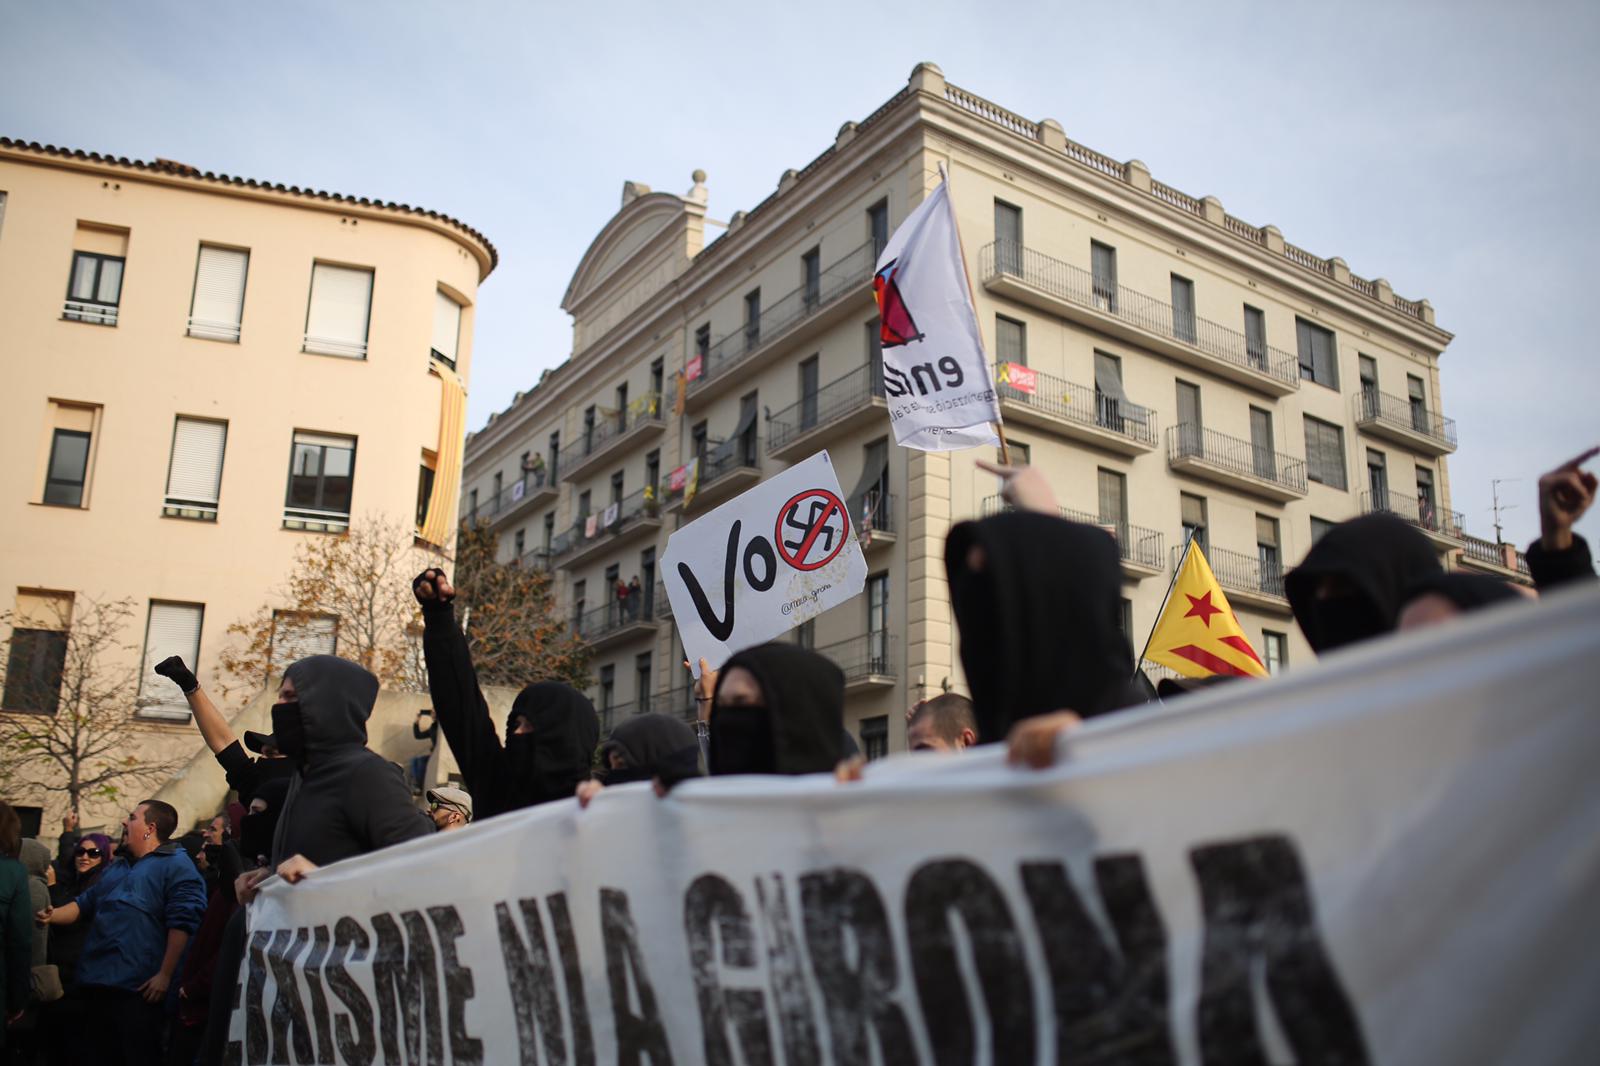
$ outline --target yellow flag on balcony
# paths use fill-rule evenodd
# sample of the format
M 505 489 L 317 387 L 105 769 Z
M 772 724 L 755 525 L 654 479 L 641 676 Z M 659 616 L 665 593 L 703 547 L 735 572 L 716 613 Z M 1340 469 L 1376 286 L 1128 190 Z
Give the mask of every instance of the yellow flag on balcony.
M 1191 539 L 1163 610 L 1151 634 L 1143 658 L 1167 666 L 1186 677 L 1201 678 L 1219 675 L 1265 677 L 1268 672 L 1249 642 L 1197 543 Z

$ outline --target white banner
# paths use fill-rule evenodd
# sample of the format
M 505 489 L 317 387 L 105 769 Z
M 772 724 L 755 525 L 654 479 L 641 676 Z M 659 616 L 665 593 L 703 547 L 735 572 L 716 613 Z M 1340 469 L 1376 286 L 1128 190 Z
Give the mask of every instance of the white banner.
M 896 444 L 926 451 L 943 451 L 999 443 L 993 426 L 1001 417 L 974 311 L 947 181 L 942 181 L 893 234 L 877 262 L 873 289 L 879 306 L 885 393 Z
M 824 450 L 764 481 L 672 534 L 663 557 L 662 577 L 684 648 L 696 676 L 702 656 L 714 670 L 735 652 L 770 639 L 863 591 L 867 568 L 829 454 Z
M 1462 623 L 1353 649 L 1283 678 L 1233 683 L 1160 707 L 1101 718 L 1062 743 L 1063 764 L 1046 773 L 1007 768 L 994 748 L 958 756 L 905 755 L 871 766 L 864 783 L 838 786 L 825 777 L 699 780 L 658 800 L 644 784 L 606 790 L 583 812 L 572 802 L 547 805 L 317 871 L 297 887 L 273 883 L 250 909 L 249 949 L 231 1027 L 234 1062 L 447 1063 L 1133 1063 L 1548 1064 L 1590 1061 L 1600 1036 L 1600 835 L 1600 731 L 1591 668 L 1600 653 L 1600 589 L 1497 609 Z

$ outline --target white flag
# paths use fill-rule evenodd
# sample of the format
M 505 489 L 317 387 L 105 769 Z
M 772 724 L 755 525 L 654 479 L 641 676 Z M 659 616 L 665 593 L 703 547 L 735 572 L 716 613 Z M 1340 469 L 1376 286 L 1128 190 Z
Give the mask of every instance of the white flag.
M 879 307 L 886 399 L 897 444 L 926 451 L 943 451 L 999 443 L 993 427 L 1001 416 L 968 286 L 953 210 L 948 197 L 948 182 L 943 182 L 897 229 L 877 262 L 873 291 Z

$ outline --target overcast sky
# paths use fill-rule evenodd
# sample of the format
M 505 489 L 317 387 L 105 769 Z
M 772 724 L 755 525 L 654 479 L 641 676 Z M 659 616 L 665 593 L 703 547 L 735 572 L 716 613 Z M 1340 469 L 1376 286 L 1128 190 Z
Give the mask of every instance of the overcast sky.
M 1439 324 L 1457 335 L 1443 359 L 1444 412 L 1458 421 L 1461 449 L 1448 460 L 1454 501 L 1473 533 L 1491 538 L 1490 479 L 1523 478 L 1503 488 L 1506 535 L 1523 545 L 1538 531 L 1533 482 L 1539 471 L 1600 440 L 1600 355 L 1583 323 L 1597 306 L 1590 285 L 1600 229 L 1596 183 L 1600 121 L 1600 4 L 1438 3 L 1253 4 L 915 3 L 529 5 L 525 3 L 12 3 L 0 4 L 0 134 L 131 157 L 176 159 L 210 170 L 428 206 L 476 226 L 498 246 L 502 263 L 480 292 L 468 426 L 476 428 L 570 351 L 570 321 L 557 305 L 581 254 L 617 208 L 624 179 L 683 193 L 695 167 L 708 171 L 712 217 L 724 219 L 766 197 L 785 168 L 802 166 L 829 145 L 842 122 L 861 119 L 899 89 L 917 60 L 937 61 L 950 81 L 1031 118 L 1056 117 L 1071 138 L 1120 159 L 1141 158 L 1159 179 L 1195 195 L 1215 194 L 1239 218 L 1278 225 L 1289 241 L 1434 304 Z M 1600 540 L 1600 508 L 1579 527 Z

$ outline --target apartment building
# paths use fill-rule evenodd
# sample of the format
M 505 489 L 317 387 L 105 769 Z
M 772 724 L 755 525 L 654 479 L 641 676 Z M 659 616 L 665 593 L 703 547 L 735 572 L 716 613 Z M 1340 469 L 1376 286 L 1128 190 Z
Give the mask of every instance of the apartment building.
M 1454 423 L 1443 414 L 1439 359 L 1450 339 L 1428 305 L 1287 242 L 1275 227 L 1253 225 L 1156 180 L 1140 161 L 1118 162 L 1069 140 L 1055 120 L 1030 120 L 947 83 L 937 66 L 920 64 L 906 86 L 802 169 L 784 171 L 775 192 L 708 242 L 704 174 L 685 196 L 625 184 L 621 207 L 583 256 L 562 303 L 574 320 L 573 354 L 468 440 L 463 516 L 493 524 L 503 557 L 553 569 L 572 620 L 596 650 L 597 704 L 613 719 L 638 710 L 689 711 L 681 649 L 656 567 L 669 533 L 717 504 L 823 447 L 831 453 L 862 537 L 870 572 L 865 594 L 798 629 L 793 638 L 836 659 L 848 676 L 848 720 L 869 755 L 904 746 L 903 711 L 917 699 L 963 685 L 941 559 L 949 525 L 998 507 L 996 480 L 973 465 L 988 449 L 931 455 L 893 447 L 886 419 L 871 274 L 887 237 L 948 169 L 981 326 L 992 358 L 1013 458 L 1045 469 L 1069 517 L 1104 526 L 1121 546 L 1125 625 L 1137 649 L 1153 625 L 1185 538 L 1200 542 L 1256 647 L 1274 671 L 1311 658 L 1284 599 L 1283 574 L 1329 525 L 1368 511 L 1394 512 L 1424 530 L 1444 558 L 1457 559 L 1469 543 L 1451 506 L 1446 457 L 1457 447 Z M 1515 575 L 1518 558 L 1495 545 L 1480 565 Z M 637 575 L 639 593 L 616 596 Z
M 87 601 L 134 600 L 135 622 L 123 636 L 140 660 L 106 667 L 138 670 L 138 695 L 129 708 L 140 746 L 129 754 L 187 755 L 200 743 L 180 694 L 148 667 L 178 653 L 209 683 L 229 625 L 267 602 L 306 538 L 334 535 L 367 514 L 415 525 L 418 541 L 448 548 L 454 539 L 475 295 L 497 258 L 485 237 L 447 216 L 417 208 L 209 173 L 163 159 L 150 164 L 0 138 L 0 337 L 12 386 L 3 436 L 14 461 L 0 476 L 5 551 L 0 552 L 0 589 L 15 612 L 4 698 L 5 713 L 54 714 L 67 628 Z M 336 649 L 339 620 L 328 617 L 288 655 Z

